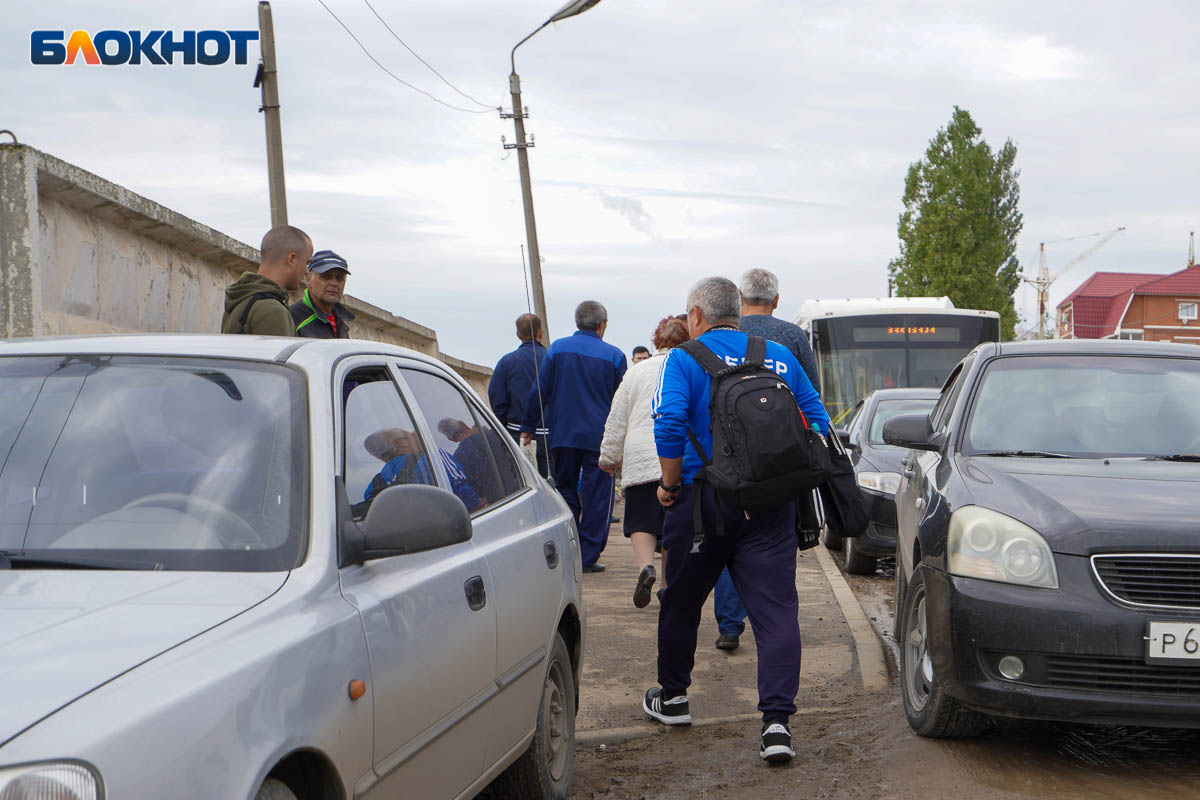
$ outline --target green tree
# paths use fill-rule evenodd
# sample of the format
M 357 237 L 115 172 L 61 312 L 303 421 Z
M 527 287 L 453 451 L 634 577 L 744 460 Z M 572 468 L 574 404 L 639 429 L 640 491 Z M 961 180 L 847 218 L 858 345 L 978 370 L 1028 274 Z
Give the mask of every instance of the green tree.
M 1017 317 L 1012 297 L 1020 282 L 1019 262 L 1014 254 L 1023 219 L 1018 209 L 1020 172 L 1014 168 L 1017 150 L 1010 139 L 994 154 L 967 110 L 955 106 L 950 123 L 935 134 L 922 160 L 910 165 L 905 182 L 904 209 L 898 220 L 900 255 L 888 265 L 899 296 L 949 296 L 957 307 L 999 311 L 1002 339 L 1013 339 Z

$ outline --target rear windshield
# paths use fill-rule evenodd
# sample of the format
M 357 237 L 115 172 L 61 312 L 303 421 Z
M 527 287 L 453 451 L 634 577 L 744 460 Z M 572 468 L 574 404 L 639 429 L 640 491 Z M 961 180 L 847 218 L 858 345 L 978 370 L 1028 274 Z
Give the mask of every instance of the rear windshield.
M 71 554 L 148 569 L 247 571 L 288 570 L 303 557 L 308 464 L 304 386 L 297 373 L 279 365 L 192 358 L 88 356 L 0 358 L 0 553 L 62 557 Z
M 935 405 L 937 398 L 922 399 L 917 398 L 880 400 L 872 418 L 868 439 L 871 444 L 883 444 L 882 431 L 884 424 L 891 418 L 906 414 L 929 413 Z

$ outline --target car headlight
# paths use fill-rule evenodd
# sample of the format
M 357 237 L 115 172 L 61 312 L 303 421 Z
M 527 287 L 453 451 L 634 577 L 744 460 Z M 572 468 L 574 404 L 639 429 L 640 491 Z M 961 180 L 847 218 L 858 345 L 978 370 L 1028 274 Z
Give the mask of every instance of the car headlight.
M 1004 514 L 978 506 L 966 506 L 953 513 L 950 522 L 947 554 L 949 572 L 955 575 L 1032 586 L 1057 589 L 1059 585 L 1052 551 L 1044 538 L 1032 528 Z
M 901 480 L 900 474 L 892 472 L 869 472 L 865 471 L 857 473 L 857 481 L 860 487 L 894 496 L 899 488 Z
M 103 796 L 98 776 L 94 770 L 80 762 L 56 762 L 7 767 L 0 767 L 0 800 L 100 800 Z

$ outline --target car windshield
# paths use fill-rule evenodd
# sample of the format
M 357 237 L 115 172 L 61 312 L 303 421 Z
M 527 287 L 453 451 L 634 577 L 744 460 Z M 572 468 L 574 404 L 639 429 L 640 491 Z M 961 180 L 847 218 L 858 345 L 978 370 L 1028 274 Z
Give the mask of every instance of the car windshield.
M 891 418 L 905 414 L 924 413 L 929 413 L 932 409 L 936 402 L 936 398 L 923 399 L 917 398 L 909 398 L 905 399 L 881 400 L 878 404 L 872 418 L 868 439 L 871 444 L 883 444 L 882 432 L 884 424 Z
M 1195 453 L 1200 447 L 1200 359 L 1088 355 L 1084 356 L 1029 356 L 1000 358 L 989 365 L 974 400 L 963 451 L 969 454 L 1009 452 L 1043 452 L 1081 457 L 1140 457 Z
M 44 565 L 130 564 L 130 568 L 186 570 L 270 571 L 291 569 L 303 554 L 308 462 L 303 381 L 292 370 L 278 365 L 191 358 L 85 356 L 0 358 L 0 554 Z

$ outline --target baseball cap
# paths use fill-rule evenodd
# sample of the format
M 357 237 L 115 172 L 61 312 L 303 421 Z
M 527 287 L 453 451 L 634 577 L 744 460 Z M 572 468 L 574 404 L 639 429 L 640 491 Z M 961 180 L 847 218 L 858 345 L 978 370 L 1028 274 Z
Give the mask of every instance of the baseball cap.
M 307 271 L 322 274 L 333 269 L 340 269 L 350 274 L 346 260 L 332 250 L 321 250 L 314 253 L 307 266 Z

